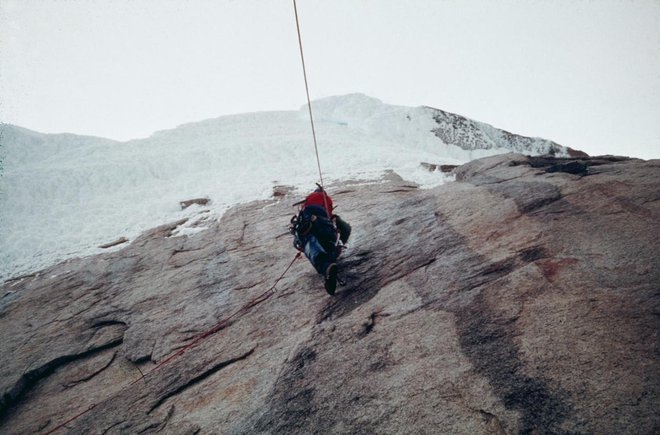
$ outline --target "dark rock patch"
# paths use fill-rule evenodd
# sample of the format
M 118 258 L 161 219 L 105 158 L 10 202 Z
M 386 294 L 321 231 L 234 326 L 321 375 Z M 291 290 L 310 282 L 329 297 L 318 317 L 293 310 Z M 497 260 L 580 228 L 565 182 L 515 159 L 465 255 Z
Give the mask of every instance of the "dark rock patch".
M 104 249 L 106 249 L 112 247 L 128 242 L 128 240 L 126 237 L 122 237 L 114 241 L 104 244 L 100 245 L 99 248 Z
M 561 199 L 561 193 L 559 188 L 551 183 L 538 181 L 528 181 L 524 182 L 515 180 L 505 183 L 497 183 L 488 185 L 488 189 L 492 192 L 514 200 L 520 213 L 530 213 L 555 201 Z
M 479 294 L 472 303 L 457 312 L 457 325 L 460 332 L 460 343 L 465 353 L 473 363 L 476 370 L 490 380 L 490 384 L 508 409 L 518 411 L 522 416 L 522 433 L 530 434 L 537 433 L 561 433 L 561 422 L 570 414 L 570 407 L 566 401 L 567 393 L 551 389 L 542 379 L 530 377 L 524 373 L 524 365 L 520 359 L 518 347 L 515 343 L 516 328 L 510 324 L 502 323 Z
M 425 169 L 426 169 L 431 172 L 439 171 L 445 173 L 449 173 L 453 171 L 457 166 L 458 165 L 451 165 L 435 164 L 424 162 L 423 162 L 419 164 Z
M 210 198 L 194 198 L 188 200 L 180 201 L 180 205 L 182 209 L 185 209 L 189 207 L 194 204 L 202 205 L 206 205 L 210 202 Z

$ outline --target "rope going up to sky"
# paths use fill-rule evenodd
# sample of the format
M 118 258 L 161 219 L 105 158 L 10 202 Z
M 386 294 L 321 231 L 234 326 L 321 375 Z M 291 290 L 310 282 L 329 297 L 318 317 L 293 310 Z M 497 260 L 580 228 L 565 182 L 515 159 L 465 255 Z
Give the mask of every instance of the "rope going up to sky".
M 297 32 L 302 66 L 309 114 L 316 157 L 320 181 L 321 189 L 322 189 L 326 212 L 327 210 L 329 214 L 329 210 L 323 179 L 320 161 L 313 117 L 307 76 L 302 43 L 298 13 L 296 0 L 293 0 L 294 11 L 295 15 Z

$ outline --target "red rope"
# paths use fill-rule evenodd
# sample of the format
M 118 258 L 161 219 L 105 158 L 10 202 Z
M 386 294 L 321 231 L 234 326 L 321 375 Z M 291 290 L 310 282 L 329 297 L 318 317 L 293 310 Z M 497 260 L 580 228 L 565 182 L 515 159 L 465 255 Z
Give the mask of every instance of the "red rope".
M 66 425 L 73 421 L 74 421 L 90 411 L 98 405 L 95 403 L 93 403 L 84 411 L 69 419 L 53 429 L 45 434 L 45 435 L 49 435 L 62 428 Z
M 111 396 L 104 400 L 107 401 L 113 398 L 118 394 L 129 387 L 142 380 L 174 359 L 180 356 L 206 338 L 229 325 L 231 319 L 235 317 L 240 313 L 245 312 L 268 299 L 275 293 L 275 288 L 292 266 L 297 259 L 302 255 L 299 251 L 284 271 L 270 288 L 245 304 L 228 317 L 222 320 L 210 329 L 199 335 L 189 344 L 174 353 L 137 379 L 133 381 Z M 55 432 L 84 415 L 96 407 L 98 403 L 93 403 L 86 410 L 67 420 L 44 434 L 49 435 Z
M 220 321 L 213 327 L 195 338 L 192 342 L 161 362 L 141 377 L 132 382 L 129 386 L 136 383 L 160 368 L 172 360 L 181 355 L 204 339 L 229 325 L 230 321 L 241 312 L 246 312 L 253 307 L 266 300 L 274 294 L 273 290 L 275 287 L 288 271 L 296 260 L 302 255 L 299 251 L 291 262 L 280 276 L 270 288 L 263 293 L 251 300 L 233 313 L 228 317 Z

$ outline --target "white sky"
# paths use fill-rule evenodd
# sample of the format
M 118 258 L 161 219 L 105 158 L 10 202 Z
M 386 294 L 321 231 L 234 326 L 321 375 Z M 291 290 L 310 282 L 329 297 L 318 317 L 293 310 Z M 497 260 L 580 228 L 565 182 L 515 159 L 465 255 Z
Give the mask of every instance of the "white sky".
M 516 133 L 547 138 L 592 154 L 620 154 L 646 158 L 660 158 L 660 3 L 656 0 L 497 0 L 297 0 L 312 99 L 360 91 L 390 104 L 414 106 L 427 105 L 454 112 Z M 227 114 L 271 110 L 297 109 L 305 103 L 292 0 L 0 0 L 0 120 L 43 132 L 67 132 L 121 139 L 144 137 L 157 130 Z

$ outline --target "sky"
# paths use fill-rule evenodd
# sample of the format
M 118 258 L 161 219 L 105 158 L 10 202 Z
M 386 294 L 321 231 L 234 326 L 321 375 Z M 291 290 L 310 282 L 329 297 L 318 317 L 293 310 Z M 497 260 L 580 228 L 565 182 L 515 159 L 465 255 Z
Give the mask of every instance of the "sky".
M 311 99 L 360 92 L 394 105 L 437 107 L 523 135 L 546 138 L 591 154 L 611 154 L 660 159 L 660 2 L 653 0 L 297 0 Z M 47 133 L 71 132 L 123 140 L 146 137 L 156 131 L 223 115 L 270 110 L 296 110 L 306 103 L 292 0 L 0 0 L 0 121 Z

